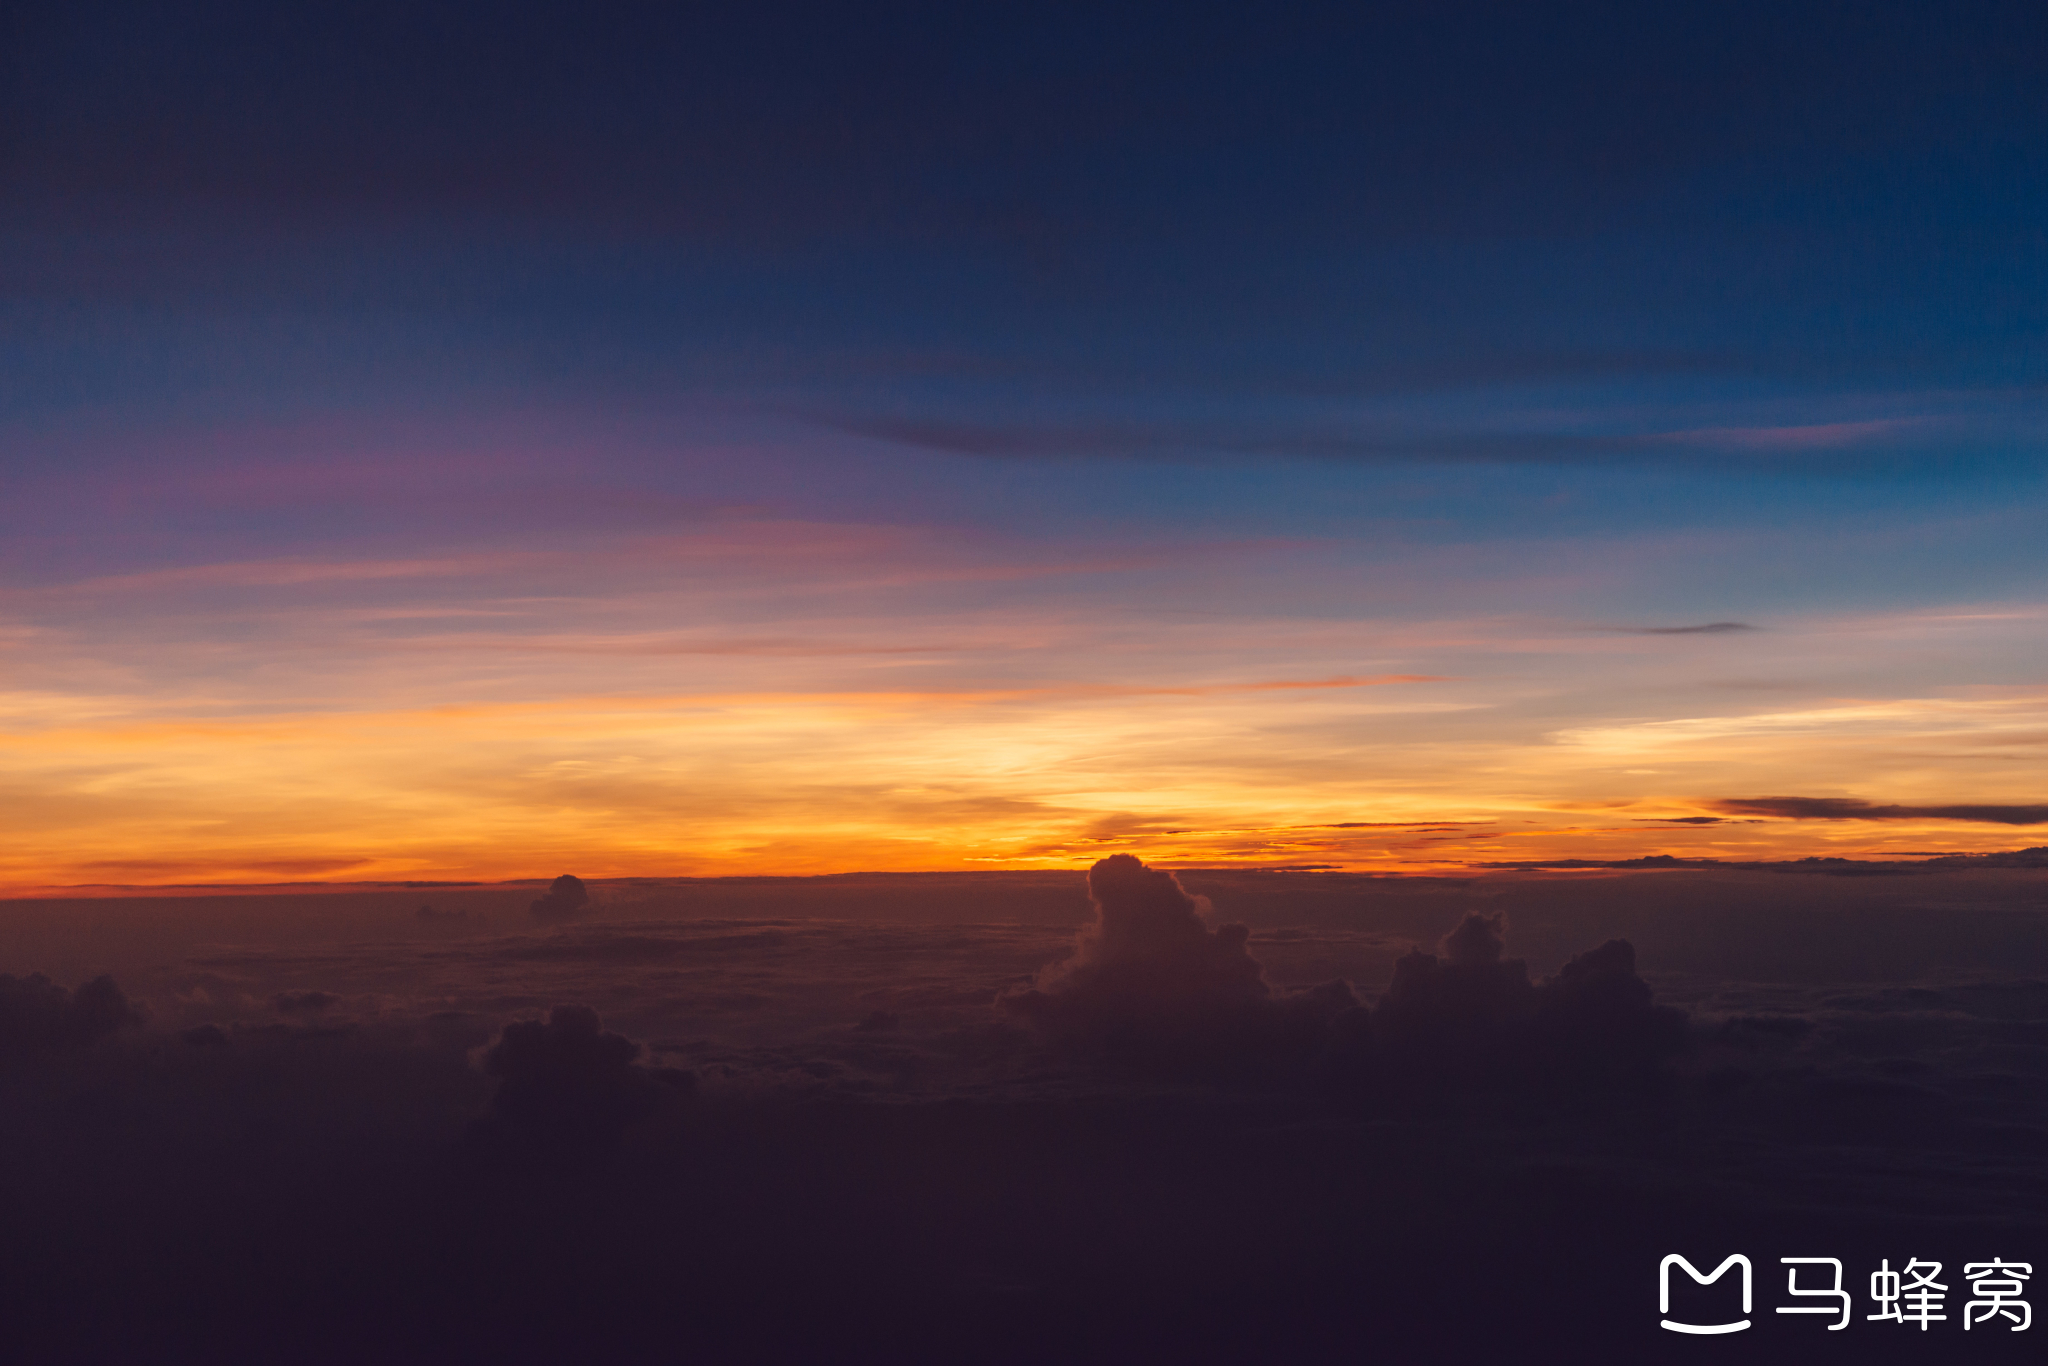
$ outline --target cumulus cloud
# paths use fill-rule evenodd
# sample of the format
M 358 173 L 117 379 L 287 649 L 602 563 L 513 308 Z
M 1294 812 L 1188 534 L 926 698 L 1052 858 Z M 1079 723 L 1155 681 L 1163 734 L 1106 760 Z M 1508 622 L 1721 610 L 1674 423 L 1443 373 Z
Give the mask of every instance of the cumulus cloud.
M 1707 804 L 1727 814 L 1801 820 L 1890 820 L 1933 819 L 2013 825 L 2048 824 L 2048 804 L 1961 804 L 1926 806 L 1878 804 L 1858 799 L 1776 796 L 1745 799 L 1720 799 Z
M 546 895 L 530 904 L 529 911 L 537 919 L 544 921 L 562 921 L 578 915 L 589 903 L 589 894 L 583 882 L 575 876 L 565 874 L 555 879 Z
M 1391 987 L 1373 1008 L 1371 1025 L 1372 1071 L 1382 1077 L 1418 1084 L 1625 1088 L 1649 1080 L 1660 1063 L 1686 1046 L 1687 1019 L 1683 1011 L 1658 1005 L 1636 971 L 1634 948 L 1618 938 L 1572 958 L 1551 980 L 1533 983 L 1524 960 L 1505 958 L 1505 915 L 1468 915 L 1442 942 L 1436 955 L 1415 951 L 1398 961 Z
M 1366 1093 L 1445 1085 L 1514 1091 L 1632 1089 L 1657 1075 L 1660 1064 L 1687 1044 L 1685 1012 L 1657 1005 L 1636 971 L 1633 945 L 1617 938 L 1572 959 L 1553 978 L 1535 983 L 1524 960 L 1505 958 L 1505 914 L 1467 915 L 1431 953 L 1415 950 L 1396 962 L 1391 987 L 1367 1010 L 1342 980 L 1304 992 L 1275 992 L 1239 924 L 1206 928 L 1199 904 L 1169 872 L 1149 868 L 1131 855 L 1116 855 L 1096 863 L 1088 879 L 1097 914 L 1069 958 L 1042 969 L 1031 985 L 1001 994 L 997 1006 L 1054 1041 L 1150 1063 L 1207 1065 L 1234 1056 L 1273 1080 L 1286 1080 L 1290 1064 L 1316 1061 L 1331 1084 Z
M 587 1006 L 555 1006 L 546 1021 L 530 1020 L 508 1024 L 485 1056 L 485 1071 L 501 1080 L 488 1115 L 474 1135 L 487 1143 L 559 1153 L 600 1150 L 618 1145 L 631 1124 L 655 1117 L 695 1086 L 692 1074 L 668 1069 L 653 1071 L 636 1064 L 641 1045 L 617 1033 L 603 1030 L 598 1014 Z
M 1391 986 L 1373 1008 L 1371 1036 L 1376 1056 L 1398 1071 L 1424 1077 L 1465 1080 L 1504 1079 L 1525 1068 L 1526 1027 L 1534 1013 L 1533 989 L 1524 960 L 1504 958 L 1504 914 L 1468 916 L 1440 943 L 1438 955 L 1415 950 L 1397 961 Z
M 141 1020 L 110 976 L 102 975 L 71 991 L 58 986 L 38 972 L 23 979 L 0 973 L 0 1053 L 91 1044 L 121 1029 L 139 1025 Z
M 1275 994 L 1247 947 L 1249 930 L 1231 923 L 1211 931 L 1201 920 L 1201 907 L 1170 872 L 1149 868 L 1133 855 L 1117 854 L 1094 863 L 1087 882 L 1097 918 L 1082 932 L 1071 956 L 1040 971 L 1030 986 L 1002 993 L 998 1008 L 1057 1041 L 1157 1059 L 1189 1062 L 1247 1048 L 1266 1049 L 1318 1042 L 1333 1015 L 1357 1003 L 1347 983 L 1334 982 L 1307 993 Z

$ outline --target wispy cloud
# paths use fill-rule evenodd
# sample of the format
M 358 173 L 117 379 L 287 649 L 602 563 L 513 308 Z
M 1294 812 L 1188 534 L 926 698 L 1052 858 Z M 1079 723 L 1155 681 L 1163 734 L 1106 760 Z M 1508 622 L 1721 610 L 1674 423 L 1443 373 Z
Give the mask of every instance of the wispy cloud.
M 1718 799 L 1708 804 L 1731 815 L 1773 817 L 1792 820 L 1865 821 L 1941 820 L 2016 825 L 2048 824 L 2048 803 L 2018 805 L 1989 803 L 1985 804 L 1906 805 L 1874 803 L 1860 799 L 1781 796 L 1740 799 Z
M 1708 427 L 1670 433 L 1664 439 L 1677 443 L 1709 447 L 1788 452 L 1835 449 L 1867 444 L 1889 437 L 1926 429 L 1945 420 L 1931 417 L 1917 416 L 1899 418 L 1776 426 Z
M 562 556 L 543 552 L 511 552 L 440 558 L 337 561 L 274 560 L 209 564 L 92 578 L 39 588 L 4 590 L 5 598 L 144 594 L 221 587 L 290 587 L 315 584 L 427 578 L 479 577 L 561 562 Z
M 1949 418 L 1930 416 L 1779 425 L 1726 425 L 1667 431 L 1616 431 L 1610 420 L 1576 430 L 1559 423 L 1469 425 L 1389 417 L 1297 418 L 1213 417 L 1198 421 L 1133 416 L 1067 421 L 962 419 L 932 414 L 814 411 L 802 415 L 820 427 L 901 446 L 972 456 L 1041 459 L 1130 458 L 1160 460 L 1197 460 L 1266 455 L 1349 461 L 1423 461 L 1561 464 L 1735 462 L 1748 467 L 1761 458 L 1811 457 L 1829 462 L 1853 452 L 1911 445 L 1913 439 L 1957 425 Z

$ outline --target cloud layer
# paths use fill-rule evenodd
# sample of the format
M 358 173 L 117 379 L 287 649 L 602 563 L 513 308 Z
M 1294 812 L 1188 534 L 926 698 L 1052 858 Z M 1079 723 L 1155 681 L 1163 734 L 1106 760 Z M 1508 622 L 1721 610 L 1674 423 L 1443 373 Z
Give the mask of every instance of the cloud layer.
M 1633 876 L 1421 879 L 1150 869 L 1126 857 L 1077 874 L 608 883 L 576 921 L 536 926 L 530 888 L 436 889 L 435 903 L 471 913 L 420 920 L 417 892 L 11 904 L 12 942 L 50 963 L 111 955 L 121 986 L 10 980 L 6 999 L 82 1027 L 0 1058 L 0 1191 L 11 1217 L 0 1251 L 15 1344 L 104 1361 L 145 1345 L 222 1362 L 269 1360 L 319 1326 L 306 1360 L 392 1357 L 442 1343 L 516 1362 L 687 1341 L 701 1360 L 816 1359 L 860 1340 L 901 1361 L 957 1359 L 959 1340 L 988 1340 L 993 1360 L 1122 1354 L 1127 1338 L 1203 1363 L 1359 1341 L 1358 1284 L 1418 1311 L 1373 1339 L 1406 1358 L 1490 1345 L 1456 1327 L 1470 1284 L 1440 1288 L 1446 1263 L 1488 1276 L 1521 1334 L 1590 1283 L 1636 1284 L 1669 1246 L 1914 1247 L 1949 1260 L 1981 1257 L 2035 1226 L 2048 992 L 2036 873 L 1975 866 L 1871 883 L 1670 869 Z M 1626 1301 L 1573 1338 L 1620 1357 L 1654 1355 L 1656 1340 L 1629 1338 Z M 150 1026 L 106 1028 L 117 989 Z M 123 1315 L 84 1313 L 115 1293 Z

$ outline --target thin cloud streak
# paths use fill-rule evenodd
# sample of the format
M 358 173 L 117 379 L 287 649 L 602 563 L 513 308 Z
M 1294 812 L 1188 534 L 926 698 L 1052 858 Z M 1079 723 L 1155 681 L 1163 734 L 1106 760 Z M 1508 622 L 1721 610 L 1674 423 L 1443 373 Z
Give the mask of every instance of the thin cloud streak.
M 1718 799 L 1708 804 L 1730 815 L 1771 817 L 1790 820 L 1863 821 L 1941 820 L 2021 826 L 2048 824 L 2048 803 L 2021 805 L 1989 804 L 1952 804 L 1921 806 L 1873 803 L 1859 798 L 1764 797 L 1745 799 Z

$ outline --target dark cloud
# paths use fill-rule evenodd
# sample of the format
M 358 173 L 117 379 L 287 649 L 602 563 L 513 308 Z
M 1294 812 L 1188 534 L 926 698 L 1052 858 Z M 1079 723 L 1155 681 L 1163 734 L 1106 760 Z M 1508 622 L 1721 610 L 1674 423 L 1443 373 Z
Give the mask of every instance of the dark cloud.
M 537 919 L 544 921 L 557 921 L 569 919 L 579 914 L 589 902 L 589 894 L 583 882 L 575 876 L 566 874 L 556 878 L 545 896 L 532 902 L 528 910 Z
M 1891 876 L 1933 871 L 1922 863 L 1887 861 L 1862 861 L 1833 857 L 1811 856 L 1797 860 L 1775 861 L 1725 861 L 1708 858 L 1684 858 L 1668 855 L 1650 855 L 1630 859 L 1610 860 L 1567 859 L 1477 863 L 1471 866 L 1484 869 L 1561 869 L 1714 870 L 1817 874 L 1839 876 Z
M 1560 869 L 1591 868 L 1661 870 L 1685 869 L 1865 877 L 1923 875 L 1979 869 L 2048 868 L 2048 845 L 2026 849 L 1978 854 L 1932 854 L 1892 860 L 1856 860 L 1832 856 L 1809 856 L 1792 860 L 1768 861 L 1737 861 L 1657 855 L 1617 860 L 1562 859 L 1479 863 L 1470 866 L 1481 869 Z
M 1196 422 L 1138 415 L 1056 424 L 1025 418 L 960 418 L 931 412 L 895 414 L 805 411 L 794 415 L 825 428 L 888 443 L 960 455 L 1052 461 L 1113 458 L 1180 463 L 1224 462 L 1266 456 L 1342 462 L 1529 463 L 1599 466 L 1709 467 L 1764 472 L 1795 465 L 1813 472 L 1895 466 L 1940 452 L 1910 419 L 1868 425 L 1872 430 L 1841 442 L 1801 442 L 1770 428 L 1735 428 L 1719 433 L 1575 431 L 1540 428 L 1462 427 L 1449 423 L 1427 426 L 1368 420 L 1343 425 L 1249 417 L 1213 418 Z M 1714 634 L 1762 629 L 1745 623 L 1725 621 L 1674 627 L 1609 627 L 1620 632 L 1657 635 Z M 1980 423 L 1969 439 L 1978 445 L 1989 441 L 1997 424 Z
M 834 414 L 812 416 L 821 426 L 882 441 L 955 454 L 1028 459 L 1087 459 L 1109 457 L 1175 461 L 1282 455 L 1327 460 L 1400 461 L 1419 459 L 1484 462 L 1603 462 L 1656 456 L 1677 461 L 1694 459 L 1700 454 L 1654 437 L 1539 432 L 1332 430 L 1135 421 L 1060 426 L 954 421 L 938 418 Z
M 1719 621 L 1700 625 L 1669 627 L 1622 627 L 1608 628 L 1622 633 L 1644 635 L 1675 635 L 1720 634 L 1750 631 L 1760 629 L 1746 623 L 1730 621 Z
M 1199 904 L 1171 873 L 1147 867 L 1133 856 L 1116 854 L 1091 868 L 1089 884 L 1097 919 L 1084 930 L 1072 956 L 1041 971 L 1031 986 L 1002 993 L 997 1006 L 1058 1042 L 1149 1063 L 1183 1064 L 1259 1058 L 1267 1082 L 1293 1080 L 1292 1066 L 1319 1057 L 1328 1079 L 1340 1086 L 1391 1099 L 1388 1086 L 1636 1090 L 1686 1044 L 1685 1012 L 1656 1004 L 1636 971 L 1633 945 L 1618 938 L 1573 958 L 1551 980 L 1533 983 L 1524 960 L 1503 958 L 1505 914 L 1467 915 L 1441 942 L 1437 955 L 1414 951 L 1395 962 L 1392 985 L 1368 1012 L 1344 980 L 1293 993 L 1274 991 L 1242 925 L 1204 926 Z
M 476 1138 L 485 1145 L 512 1146 L 561 1153 L 597 1151 L 618 1145 L 629 1125 L 655 1117 L 694 1087 L 694 1076 L 678 1070 L 651 1071 L 636 1064 L 641 1046 L 619 1034 L 603 1030 L 597 1012 L 584 1006 L 557 1006 L 545 1021 L 521 1021 L 506 1026 L 485 1057 L 485 1071 L 502 1081 L 487 1118 L 476 1129 Z
M 1478 1086 L 1517 1090 L 1566 1087 L 1574 1092 L 1636 1089 L 1656 1078 L 1660 1065 L 1686 1047 L 1686 1013 L 1653 1003 L 1651 989 L 1636 975 L 1633 945 L 1617 938 L 1573 958 L 1552 979 L 1532 984 L 1525 961 L 1504 958 L 1505 915 L 1490 915 L 1470 914 L 1443 940 L 1437 955 L 1415 951 L 1397 962 L 1393 982 L 1372 1010 L 1370 1076 L 1408 1085 Z
M 272 1005 L 281 1013 L 312 1013 L 321 1011 L 342 999 L 334 994 L 318 990 L 283 991 L 272 996 Z
M 1891 820 L 1936 819 L 2011 825 L 2048 824 L 2048 804 L 1960 804 L 1917 806 L 1878 804 L 1858 799 L 1776 796 L 1745 799 L 1721 799 L 1706 803 L 1730 815 L 1771 817 L 1799 820 Z
M 23 979 L 0 973 L 0 1052 L 78 1046 L 94 1043 L 120 1030 L 138 1026 L 142 1021 L 110 976 L 102 975 L 71 991 L 58 986 L 38 972 Z
M 1331 1017 L 1357 1003 L 1347 983 L 1333 982 L 1306 993 L 1276 994 L 1247 948 L 1249 929 L 1230 923 L 1211 931 L 1202 923 L 1201 907 L 1170 872 L 1150 868 L 1132 855 L 1117 853 L 1091 867 L 1087 885 L 1097 916 L 1082 932 L 1071 956 L 1040 971 L 1031 986 L 1001 993 L 998 1008 L 1058 1042 L 1154 1061 L 1212 1060 L 1223 1052 L 1315 1044 Z

